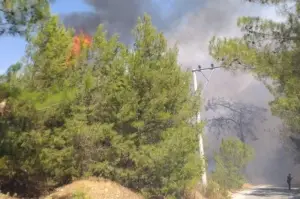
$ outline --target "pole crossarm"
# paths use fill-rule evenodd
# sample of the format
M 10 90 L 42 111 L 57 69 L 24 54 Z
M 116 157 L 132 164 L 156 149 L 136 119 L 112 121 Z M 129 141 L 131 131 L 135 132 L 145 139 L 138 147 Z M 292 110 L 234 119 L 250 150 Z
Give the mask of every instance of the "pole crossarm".
M 206 68 L 203 68 L 201 66 L 197 66 L 201 68 L 196 69 L 192 69 L 192 72 L 200 72 L 204 70 L 211 70 L 219 68 L 222 68 L 220 66 L 216 66 L 215 68 L 215 66 Z

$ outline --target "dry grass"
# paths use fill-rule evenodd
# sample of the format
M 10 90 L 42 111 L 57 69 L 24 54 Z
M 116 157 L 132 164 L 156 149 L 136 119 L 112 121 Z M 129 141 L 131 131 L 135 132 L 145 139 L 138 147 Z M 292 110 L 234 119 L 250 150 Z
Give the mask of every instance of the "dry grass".
M 186 193 L 184 197 L 184 199 L 206 199 L 199 190 L 193 189 L 195 190 L 192 190 Z
M 246 183 L 244 185 L 243 183 L 242 189 L 249 189 L 253 187 L 254 185 Z
M 9 196 L 4 194 L 0 194 L 0 199 L 17 199 L 17 198 Z
M 105 199 L 143 199 L 142 195 L 137 194 L 126 188 L 121 186 L 118 184 L 111 181 L 102 179 L 100 180 L 92 179 L 88 179 L 90 180 L 82 180 L 76 181 L 70 184 L 57 189 L 55 192 L 46 197 L 43 198 L 46 199 L 100 199 L 98 198 Z

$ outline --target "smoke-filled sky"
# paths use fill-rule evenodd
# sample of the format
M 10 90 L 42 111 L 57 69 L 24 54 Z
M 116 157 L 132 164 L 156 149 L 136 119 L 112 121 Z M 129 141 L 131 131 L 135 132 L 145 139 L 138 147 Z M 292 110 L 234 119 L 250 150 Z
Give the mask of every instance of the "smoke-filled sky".
M 232 37 L 240 35 L 239 31 L 236 27 L 236 20 L 238 16 L 248 15 L 257 16 L 257 15 L 279 20 L 276 16 L 275 8 L 269 7 L 261 7 L 243 3 L 238 0 L 210 0 L 196 12 L 187 13 L 184 20 L 175 22 L 172 28 L 165 33 L 170 41 L 179 43 L 179 60 L 183 67 L 194 67 L 199 64 L 208 67 L 213 60 L 208 56 L 208 42 L 212 36 L 219 36 Z M 253 130 L 258 140 L 248 142 L 256 149 L 256 158 L 249 166 L 247 172 L 247 176 L 250 181 L 255 184 L 281 184 L 285 183 L 286 174 L 290 172 L 295 175 L 298 173 L 295 167 L 291 154 L 286 151 L 282 148 L 278 128 L 280 125 L 280 120 L 275 117 L 274 118 L 269 111 L 265 114 L 266 120 L 263 124 L 258 121 L 253 121 L 257 128 Z M 204 94 L 207 100 L 213 97 L 222 97 L 226 99 L 268 108 L 268 102 L 273 98 L 264 86 L 250 75 L 238 73 L 235 77 L 231 73 L 219 70 L 215 71 Z M 217 140 L 213 132 L 206 130 L 206 150 L 208 157 L 212 157 L 213 153 L 221 139 Z M 217 115 L 207 112 L 205 115 L 207 119 Z M 198 78 L 204 80 L 204 78 L 199 73 Z M 225 135 L 235 135 L 232 131 Z M 206 76 L 210 75 L 206 72 Z
M 104 24 L 109 33 L 118 33 L 122 41 L 128 43 L 131 41 L 131 31 L 136 23 L 137 18 L 145 13 L 151 14 L 153 21 L 158 28 L 162 30 L 169 30 L 172 22 L 182 19 L 186 14 L 195 11 L 205 3 L 205 1 L 193 0 L 189 0 L 188 3 L 181 0 L 168 0 L 164 1 L 160 0 L 128 0 L 124 1 L 116 0 L 83 0 L 90 7 L 92 11 L 86 12 L 76 12 L 64 16 L 64 23 L 78 30 L 82 30 L 92 34 L 96 29 L 100 23 Z

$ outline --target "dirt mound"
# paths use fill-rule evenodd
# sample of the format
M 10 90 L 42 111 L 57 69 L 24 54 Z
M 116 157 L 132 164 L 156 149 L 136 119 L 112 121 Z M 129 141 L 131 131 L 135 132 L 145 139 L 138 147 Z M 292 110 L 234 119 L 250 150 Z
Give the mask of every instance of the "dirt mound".
M 126 188 L 121 186 L 118 184 L 108 180 L 102 180 L 91 179 L 87 180 L 82 180 L 76 181 L 70 184 L 57 189 L 55 192 L 48 196 L 43 199 L 73 199 L 77 198 L 84 199 L 100 199 L 98 198 L 105 199 L 144 199 L 141 195 L 137 194 Z
M 41 197 L 39 199 L 146 199 L 142 196 L 134 192 L 129 189 L 109 180 L 94 178 L 88 178 L 90 179 L 79 180 L 67 185 L 58 188 L 51 194 L 47 196 Z M 188 191 L 184 194 L 184 199 L 206 199 L 200 192 L 201 188 L 197 187 L 195 189 Z M 0 199 L 18 199 L 20 198 L 12 197 L 0 193 Z

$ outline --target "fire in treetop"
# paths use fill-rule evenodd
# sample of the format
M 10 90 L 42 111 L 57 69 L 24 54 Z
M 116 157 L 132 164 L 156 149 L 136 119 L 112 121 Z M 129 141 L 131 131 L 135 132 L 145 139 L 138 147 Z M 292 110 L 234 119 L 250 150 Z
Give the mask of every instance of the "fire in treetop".
M 76 56 L 80 54 L 81 48 L 81 46 L 86 47 L 90 47 L 90 46 L 92 42 L 92 37 L 86 34 L 82 34 L 80 35 L 76 35 L 73 39 L 73 43 L 72 54 Z
M 70 60 L 72 57 L 74 58 L 78 57 L 80 54 L 82 46 L 83 47 L 90 47 L 92 43 L 92 37 L 87 34 L 80 33 L 82 34 L 78 35 L 77 35 L 73 37 L 73 45 L 69 56 L 68 57 L 66 61 L 66 65 L 69 67 L 71 63 L 70 64 Z

